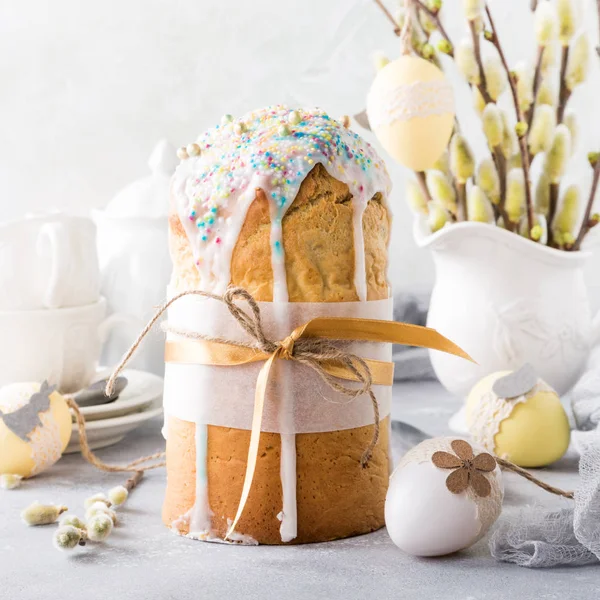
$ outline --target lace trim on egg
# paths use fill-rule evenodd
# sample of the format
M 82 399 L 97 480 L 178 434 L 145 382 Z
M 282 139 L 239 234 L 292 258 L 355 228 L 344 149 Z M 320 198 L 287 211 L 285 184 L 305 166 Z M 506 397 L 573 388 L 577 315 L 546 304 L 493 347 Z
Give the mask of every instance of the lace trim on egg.
M 455 107 L 452 87 L 449 81 L 444 79 L 432 81 L 419 81 L 409 84 L 405 84 L 387 92 L 386 96 L 378 106 L 372 106 L 368 116 L 372 129 L 398 121 L 406 121 L 415 118 L 423 118 L 434 115 L 454 113 Z
M 495 437 L 498 433 L 502 422 L 509 417 L 516 406 L 542 391 L 552 391 L 551 387 L 540 379 L 537 384 L 526 394 L 513 398 L 507 400 L 499 397 L 492 391 L 490 391 L 480 399 L 479 403 L 467 416 L 469 430 L 474 441 L 485 448 L 491 453 L 495 453 Z
M 59 427 L 52 415 L 51 410 L 38 414 L 42 424 L 36 428 L 30 436 L 31 457 L 34 465 L 31 475 L 39 473 L 56 462 L 61 456 L 62 446 Z

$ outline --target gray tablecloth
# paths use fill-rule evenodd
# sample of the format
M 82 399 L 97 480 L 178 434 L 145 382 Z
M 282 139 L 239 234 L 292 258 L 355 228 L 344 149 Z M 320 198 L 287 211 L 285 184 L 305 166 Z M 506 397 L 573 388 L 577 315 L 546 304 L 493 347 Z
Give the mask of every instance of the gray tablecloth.
M 50 471 L 12 491 L 0 491 L 0 600 L 58 600 L 76 598 L 83 600 L 195 600 L 220 598 L 313 600 L 317 599 L 438 600 L 491 600 L 590 599 L 598 596 L 600 576 L 597 567 L 533 571 L 495 561 L 490 555 L 486 540 L 457 555 L 436 559 L 417 559 L 404 555 L 391 542 L 385 531 L 336 542 L 292 547 L 245 547 L 208 544 L 177 537 L 161 525 L 160 512 L 165 483 L 163 471 L 149 473 L 121 512 L 122 522 L 105 545 L 89 546 L 64 555 L 51 546 L 52 527 L 27 528 L 20 522 L 19 511 L 33 501 L 64 503 L 80 514 L 84 498 L 122 482 L 123 475 L 100 473 L 77 456 L 66 456 Z M 397 384 L 394 388 L 393 415 L 435 435 L 447 433 L 447 419 L 459 406 L 435 382 Z M 565 506 L 566 500 L 552 497 L 512 474 L 506 474 L 505 516 L 516 515 L 522 506 L 534 504 L 545 508 Z M 163 444 L 157 419 L 126 438 L 120 445 L 99 452 L 105 461 L 124 461 L 153 451 Z M 576 457 L 568 454 L 562 461 L 538 474 L 557 486 L 573 488 L 576 478 Z

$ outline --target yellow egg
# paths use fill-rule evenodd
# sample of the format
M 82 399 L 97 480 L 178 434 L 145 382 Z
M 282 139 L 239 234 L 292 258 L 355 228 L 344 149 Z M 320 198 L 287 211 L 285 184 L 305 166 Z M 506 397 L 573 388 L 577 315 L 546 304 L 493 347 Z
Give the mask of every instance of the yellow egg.
M 407 55 L 389 63 L 378 72 L 370 90 L 367 100 L 367 113 L 370 125 L 381 144 L 398 162 L 416 171 L 430 169 L 446 148 L 453 130 L 455 113 L 452 87 L 442 71 L 432 63 L 419 57 Z
M 28 477 L 38 474 L 52 465 L 60 458 L 70 439 L 72 428 L 71 415 L 67 404 L 62 395 L 41 383 L 14 383 L 0 388 L 0 428 L 0 474 L 13 474 Z M 43 411 L 35 408 L 41 398 Z
M 557 393 L 540 379 L 532 389 L 515 398 L 499 398 L 493 390 L 494 383 L 511 372 L 505 371 L 491 374 L 479 381 L 472 389 L 467 399 L 466 408 L 466 420 L 469 431 L 475 440 L 489 451 L 522 467 L 540 467 L 549 465 L 562 457 L 568 448 L 570 437 L 570 428 L 567 415 Z

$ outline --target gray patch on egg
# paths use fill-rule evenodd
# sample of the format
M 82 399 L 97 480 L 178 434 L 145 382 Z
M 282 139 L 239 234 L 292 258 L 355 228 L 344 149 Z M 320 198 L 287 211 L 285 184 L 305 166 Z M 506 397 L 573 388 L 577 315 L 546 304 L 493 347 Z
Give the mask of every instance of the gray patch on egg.
M 25 442 L 29 442 L 31 433 L 42 424 L 40 419 L 39 414 L 46 411 L 50 408 L 50 396 L 57 386 L 49 386 L 45 380 L 41 386 L 40 391 L 33 394 L 28 403 L 12 413 L 2 413 L 0 410 L 0 419 L 3 419 L 6 426 L 16 435 Z
M 509 399 L 521 396 L 532 390 L 537 383 L 538 379 L 538 375 L 534 369 L 530 364 L 526 363 L 520 369 L 509 374 L 497 380 L 492 387 L 493 392 L 500 398 L 505 398 Z

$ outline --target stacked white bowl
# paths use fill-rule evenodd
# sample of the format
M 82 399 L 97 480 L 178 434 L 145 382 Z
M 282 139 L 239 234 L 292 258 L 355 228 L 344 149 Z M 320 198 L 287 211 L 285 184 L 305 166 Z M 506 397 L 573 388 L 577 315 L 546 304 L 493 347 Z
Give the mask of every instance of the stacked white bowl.
M 102 344 L 111 329 L 122 322 L 122 318 L 115 316 L 105 320 L 106 300 L 100 296 L 100 279 L 96 243 L 96 227 L 90 219 L 58 213 L 50 213 L 0 224 L 0 386 L 17 381 L 47 381 L 58 386 L 61 392 L 74 392 L 88 385 L 95 375 Z

